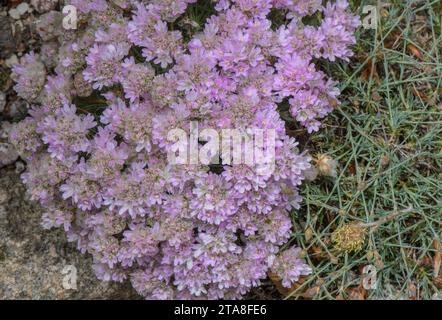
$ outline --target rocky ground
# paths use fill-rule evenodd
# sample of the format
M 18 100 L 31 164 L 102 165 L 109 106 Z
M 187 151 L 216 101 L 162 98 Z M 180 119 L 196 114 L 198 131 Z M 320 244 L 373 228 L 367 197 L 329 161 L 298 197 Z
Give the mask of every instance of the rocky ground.
M 126 299 L 135 298 L 136 294 L 128 283 L 122 285 L 99 281 L 95 276 L 91 267 L 91 259 L 77 251 L 73 245 L 67 242 L 64 233 L 60 230 L 47 231 L 42 229 L 40 224 L 41 218 L 41 210 L 38 205 L 28 200 L 24 187 L 21 182 L 17 171 L 22 170 L 21 165 L 13 165 L 0 168 L 0 299 Z
M 21 161 L 7 138 L 12 123 L 26 115 L 28 105 L 14 94 L 10 77 L 10 65 L 28 50 L 39 46 L 34 33 L 34 29 L 40 14 L 46 11 L 44 4 L 53 3 L 49 7 L 58 5 L 58 1 L 45 1 L 33 0 L 28 2 L 18 0 L 6 1 L 0 0 L 0 7 L 0 299 L 127 299 L 138 298 L 128 282 L 124 284 L 107 283 L 98 280 L 93 273 L 91 258 L 77 251 L 73 244 L 68 243 L 62 230 L 45 231 L 41 226 L 41 207 L 29 200 L 19 174 L 25 170 L 25 163 Z

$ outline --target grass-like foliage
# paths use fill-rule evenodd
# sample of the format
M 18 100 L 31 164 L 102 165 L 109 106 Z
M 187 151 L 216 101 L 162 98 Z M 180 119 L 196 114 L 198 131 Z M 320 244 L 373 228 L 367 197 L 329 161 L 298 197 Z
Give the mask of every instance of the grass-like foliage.
M 336 177 L 319 179 L 303 186 L 302 193 L 305 200 L 300 211 L 293 213 L 295 221 L 302 219 L 293 237 L 293 242 L 302 243 L 311 264 L 315 266 L 313 274 L 289 293 L 292 298 L 307 297 L 317 299 L 428 299 L 440 296 L 442 281 L 440 272 L 442 221 L 442 49 L 441 7 L 439 1 L 391 1 L 380 10 L 380 22 L 376 30 L 358 29 L 356 55 L 351 64 L 329 64 L 328 69 L 335 79 L 340 79 L 343 92 L 342 105 L 328 117 L 319 133 L 313 135 L 305 147 L 318 155 L 327 154 L 339 163 Z M 333 234 L 352 224 L 360 224 L 365 231 L 357 235 L 364 243 L 353 252 L 333 241 Z M 354 9 L 359 10 L 371 1 L 353 1 Z M 377 281 L 372 287 L 370 282 L 375 270 Z M 349 235 L 350 242 L 356 240 Z M 369 284 L 364 286 L 363 279 Z

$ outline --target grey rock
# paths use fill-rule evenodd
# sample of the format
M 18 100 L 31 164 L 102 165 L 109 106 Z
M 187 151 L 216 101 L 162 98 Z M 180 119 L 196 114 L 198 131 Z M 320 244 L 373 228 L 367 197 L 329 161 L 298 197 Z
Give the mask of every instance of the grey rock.
M 23 2 L 19 4 L 16 8 L 18 11 L 21 17 L 21 15 L 23 15 L 28 12 L 32 12 L 32 10 L 29 5 L 28 3 L 24 2 Z
M 0 295 L 0 299 L 140 299 L 128 282 L 122 284 L 99 281 L 95 276 L 91 266 L 91 258 L 78 252 L 73 244 L 68 242 L 62 230 L 45 230 L 40 226 L 42 210 L 39 206 L 29 200 L 19 177 L 12 168 L 8 169 L 0 169 Z M 77 281 L 73 281 L 75 272 Z
M 19 60 L 16 54 L 13 54 L 5 60 L 5 66 L 9 68 L 13 68 L 11 67 L 15 64 L 18 64 L 19 62 Z
M 19 10 L 15 9 L 17 8 L 13 8 L 9 10 L 9 16 L 16 20 L 19 20 L 21 15 Z
M 12 18 L 16 20 L 20 20 L 21 16 L 29 12 L 32 12 L 32 10 L 27 2 L 22 2 L 16 7 L 9 10 L 9 14 Z
M 19 157 L 19 156 L 15 149 L 13 145 L 9 143 L 0 143 L 0 168 L 14 163 Z
M 15 172 L 18 174 L 20 174 L 25 171 L 26 167 L 24 163 L 21 161 L 16 161 L 15 164 Z

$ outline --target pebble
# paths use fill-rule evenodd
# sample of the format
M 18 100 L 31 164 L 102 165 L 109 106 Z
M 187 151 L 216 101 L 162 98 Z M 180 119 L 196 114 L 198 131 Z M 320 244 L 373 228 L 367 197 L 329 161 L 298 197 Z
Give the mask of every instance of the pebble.
M 25 163 L 21 161 L 17 161 L 15 164 L 15 172 L 16 174 L 20 174 L 24 172 L 26 168 Z
M 9 57 L 9 58 L 5 60 L 5 65 L 9 68 L 11 68 L 14 64 L 18 64 L 19 62 L 18 58 L 16 54 L 13 54 L 13 55 Z
M 19 11 L 15 8 L 13 8 L 9 10 L 9 14 L 13 19 L 18 20 L 20 19 L 20 15 Z
M 9 10 L 9 14 L 13 19 L 18 20 L 22 17 L 21 16 L 28 12 L 32 12 L 32 10 L 28 3 L 24 2 L 22 2 L 15 8 L 13 8 Z
M 0 168 L 4 166 L 12 164 L 17 160 L 19 156 L 12 144 L 8 143 L 0 143 Z

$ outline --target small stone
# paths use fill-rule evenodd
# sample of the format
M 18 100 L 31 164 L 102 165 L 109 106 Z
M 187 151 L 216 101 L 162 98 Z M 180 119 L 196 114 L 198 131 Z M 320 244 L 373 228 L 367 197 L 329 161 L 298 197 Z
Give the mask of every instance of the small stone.
M 28 12 L 32 12 L 32 10 L 29 5 L 28 3 L 24 2 L 23 2 L 19 4 L 16 8 L 20 15 L 20 16 L 23 15 Z
M 6 142 L 13 127 L 13 126 L 10 122 L 4 121 L 0 123 L 0 125 L 0 142 Z M 3 141 L 1 141 L 1 140 L 5 140 Z
M 9 165 L 13 163 L 17 160 L 19 156 L 12 144 L 6 143 L 0 143 L 0 168 L 4 166 Z
M 14 64 L 18 64 L 19 62 L 19 60 L 16 54 L 13 54 L 13 55 L 9 57 L 9 58 L 5 60 L 5 65 L 9 68 L 11 68 Z
M 20 18 L 20 12 L 15 8 L 13 8 L 9 10 L 9 16 L 16 20 L 19 20 Z
M 18 174 L 20 174 L 24 172 L 26 168 L 25 164 L 21 161 L 17 161 L 15 164 L 15 172 Z
M 25 13 L 32 12 L 32 10 L 27 2 L 22 2 L 15 8 L 13 8 L 9 10 L 9 14 L 12 18 L 16 20 L 20 20 L 21 16 L 25 14 Z

